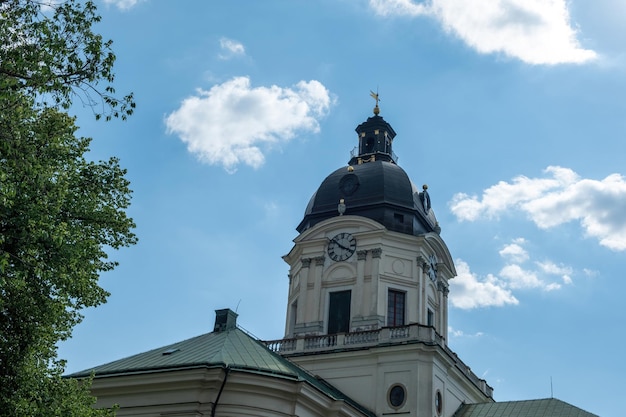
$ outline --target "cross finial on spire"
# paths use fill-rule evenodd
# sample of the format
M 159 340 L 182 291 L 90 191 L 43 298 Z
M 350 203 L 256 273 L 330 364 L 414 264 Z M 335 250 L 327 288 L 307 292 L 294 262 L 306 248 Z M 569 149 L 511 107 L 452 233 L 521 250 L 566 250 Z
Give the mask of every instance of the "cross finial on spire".
M 378 105 L 379 100 L 380 102 L 378 91 L 378 89 L 376 93 L 370 90 L 370 96 L 374 98 L 376 102 L 376 103 L 375 107 L 373 111 L 375 115 L 378 115 L 380 111 Z

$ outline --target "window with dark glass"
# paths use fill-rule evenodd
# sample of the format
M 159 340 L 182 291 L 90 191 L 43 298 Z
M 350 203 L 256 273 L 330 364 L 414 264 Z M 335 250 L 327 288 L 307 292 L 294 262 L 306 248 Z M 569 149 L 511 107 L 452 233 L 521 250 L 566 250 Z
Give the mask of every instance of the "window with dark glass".
M 329 295 L 329 305 L 328 328 L 328 334 L 345 333 L 349 332 L 350 316 L 351 290 L 346 291 L 332 292 Z
M 428 309 L 427 314 L 427 325 L 430 326 L 434 326 L 434 313 L 432 310 Z
M 387 326 L 392 327 L 399 326 L 403 326 L 405 323 L 405 305 L 406 293 L 401 291 L 393 290 L 388 290 L 388 299 L 387 322 Z
M 395 408 L 399 408 L 404 405 L 406 397 L 406 392 L 403 386 L 399 384 L 395 384 L 397 385 L 392 386 L 388 394 L 388 400 L 391 407 Z
M 441 392 L 438 389 L 435 396 L 435 406 L 437 414 L 437 415 L 441 415 L 443 407 L 443 400 Z
M 293 335 L 297 321 L 297 300 L 292 303 L 291 308 L 291 314 L 289 332 Z
M 375 139 L 372 137 L 368 137 L 366 141 L 365 146 L 364 153 L 373 153 L 374 151 Z

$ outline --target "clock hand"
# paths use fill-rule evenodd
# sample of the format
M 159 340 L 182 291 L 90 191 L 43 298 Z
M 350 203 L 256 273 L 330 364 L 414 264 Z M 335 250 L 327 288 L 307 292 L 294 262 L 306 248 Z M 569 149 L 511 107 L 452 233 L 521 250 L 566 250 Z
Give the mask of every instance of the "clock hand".
M 331 239 L 331 242 L 334 242 L 336 245 L 345 250 L 350 250 L 349 248 L 343 245 L 336 240 L 335 239 Z

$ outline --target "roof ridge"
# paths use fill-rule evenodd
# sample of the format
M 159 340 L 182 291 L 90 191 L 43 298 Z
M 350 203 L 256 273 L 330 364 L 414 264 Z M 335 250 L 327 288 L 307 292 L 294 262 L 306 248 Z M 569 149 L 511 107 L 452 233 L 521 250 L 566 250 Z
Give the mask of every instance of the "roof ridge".
M 506 415 L 510 417 L 520 417 L 528 415 L 530 403 L 534 403 L 533 409 L 541 406 L 543 413 L 537 411 L 532 415 L 553 415 L 548 413 L 558 408 L 560 412 L 558 415 L 562 417 L 599 417 L 595 414 L 591 413 L 576 406 L 554 397 L 549 398 L 505 401 L 497 402 L 487 402 L 466 404 L 461 404 L 452 416 L 457 417 L 496 417 L 504 414 L 504 412 L 498 413 L 499 408 L 501 412 L 506 408 Z

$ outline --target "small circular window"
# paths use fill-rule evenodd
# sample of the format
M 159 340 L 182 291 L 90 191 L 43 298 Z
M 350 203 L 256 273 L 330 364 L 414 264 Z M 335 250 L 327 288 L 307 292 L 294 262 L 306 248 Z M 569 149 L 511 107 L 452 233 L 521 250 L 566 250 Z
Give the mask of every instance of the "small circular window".
M 401 407 L 404 405 L 406 398 L 406 391 L 403 385 L 397 384 L 391 387 L 388 393 L 388 401 L 391 407 L 396 409 Z
M 438 415 L 441 415 L 443 407 L 443 401 L 441 392 L 438 389 L 435 395 L 435 408 Z

